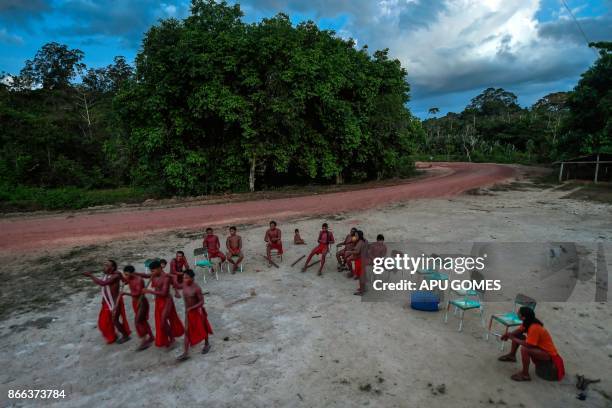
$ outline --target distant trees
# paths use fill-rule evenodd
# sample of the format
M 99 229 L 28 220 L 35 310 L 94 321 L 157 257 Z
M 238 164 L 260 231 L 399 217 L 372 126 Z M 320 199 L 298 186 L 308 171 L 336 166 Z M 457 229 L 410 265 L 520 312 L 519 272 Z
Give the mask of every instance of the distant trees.
M 558 153 L 559 135 L 562 122 L 568 111 L 566 104 L 568 93 L 560 92 L 548 94 L 528 109 L 521 108 L 518 104 L 516 95 L 501 88 L 488 88 L 475 97 L 471 101 L 461 113 L 450 113 L 440 118 L 427 119 L 423 123 L 427 133 L 427 143 L 419 150 L 429 155 L 441 155 L 448 159 L 478 161 L 517 162 L 549 161 L 554 159 Z

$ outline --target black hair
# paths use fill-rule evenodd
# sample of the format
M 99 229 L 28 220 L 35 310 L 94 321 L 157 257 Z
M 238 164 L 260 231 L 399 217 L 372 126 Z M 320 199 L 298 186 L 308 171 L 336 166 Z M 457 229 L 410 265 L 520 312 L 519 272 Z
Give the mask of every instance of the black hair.
M 126 265 L 123 270 L 125 272 L 129 273 L 133 273 L 135 272 L 135 268 L 131 265 Z
M 274 224 L 276 226 L 277 225 L 276 221 L 272 220 L 272 222 L 271 220 L 269 224 L 271 224 L 269 225 Z
M 184 256 L 185 255 L 183 251 L 179 250 L 180 251 L 176 251 L 176 254 L 180 254 Z
M 296 228 L 295 231 L 296 233 L 299 232 L 299 229 Z
M 160 261 L 156 260 L 154 260 L 149 264 L 149 268 L 150 270 L 154 269 L 161 268 L 161 264 Z
M 378 234 L 376 239 L 378 240 L 376 241 L 384 241 L 385 238 L 384 237 L 382 234 Z
M 357 230 L 356 233 L 357 235 L 359 240 L 364 240 L 364 236 L 363 231 L 359 230 Z
M 211 227 L 207 227 L 206 230 L 206 232 L 210 231 L 214 231 L 213 230 Z
M 183 273 L 187 275 L 193 279 L 195 275 L 193 270 L 191 269 L 186 269 Z
M 323 223 L 322 226 L 323 227 L 328 228 L 328 224 L 327 223 Z
M 166 264 L 166 265 L 168 264 L 167 260 L 163 259 L 160 259 L 159 261 L 160 265 L 162 264 Z
M 535 313 L 534 310 L 526 306 L 522 306 L 519 310 L 519 315 L 523 316 L 524 318 L 523 323 L 522 323 L 525 330 L 528 330 L 531 324 L 535 323 L 540 325 L 543 326 L 543 323 L 535 317 Z
M 232 226 L 228 229 L 231 231 L 232 230 L 236 231 L 238 229 L 234 226 Z
M 352 227 L 350 231 L 351 236 L 352 235 L 356 233 L 357 232 L 357 228 L 353 227 Z
M 118 270 L 117 269 L 117 265 L 116 261 L 109 259 L 108 262 L 111 263 L 112 266 L 114 271 Z

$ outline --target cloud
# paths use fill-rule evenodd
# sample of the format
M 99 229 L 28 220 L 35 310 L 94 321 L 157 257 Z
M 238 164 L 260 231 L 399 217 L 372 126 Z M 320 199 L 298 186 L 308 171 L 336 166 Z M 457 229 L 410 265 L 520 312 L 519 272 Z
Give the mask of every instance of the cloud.
M 0 43 L 11 45 L 22 45 L 24 42 L 22 37 L 21 36 L 9 33 L 6 28 L 1 28 L 0 31 Z
M 106 38 L 119 39 L 123 46 L 136 49 L 146 31 L 161 18 L 178 17 L 183 17 L 188 14 L 189 6 L 186 1 L 178 1 L 165 3 L 149 0 L 100 0 L 96 1 L 88 0 L 67 0 L 57 6 L 57 14 L 61 16 L 62 23 L 57 27 L 50 30 L 52 34 L 70 37 L 77 37 L 83 41 L 94 41 Z
M 584 44 L 585 40 L 575 22 L 569 19 L 558 19 L 560 20 L 543 23 L 539 26 L 539 35 L 543 38 L 561 41 L 570 41 L 576 44 Z M 590 41 L 608 41 L 612 40 L 612 15 L 608 14 L 603 16 L 596 17 L 582 18 L 578 19 L 579 24 L 589 40 Z
M 46 13 L 52 9 L 50 0 L 0 0 L 0 22 L 10 26 L 17 27 L 24 29 L 29 27 L 32 22 L 41 18 Z

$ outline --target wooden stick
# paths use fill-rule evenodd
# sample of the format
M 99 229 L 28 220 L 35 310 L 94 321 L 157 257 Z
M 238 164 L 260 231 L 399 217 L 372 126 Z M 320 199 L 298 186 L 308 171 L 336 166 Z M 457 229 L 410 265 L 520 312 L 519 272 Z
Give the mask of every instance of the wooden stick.
M 306 255 L 302 255 L 301 257 L 296 260 L 296 261 L 291 264 L 291 267 L 295 266 L 299 261 L 303 259 Z
M 261 256 L 265 259 L 269 262 L 269 263 L 277 268 L 279 268 L 279 266 L 273 261 L 266 256 L 262 255 Z
M 307 269 L 316 264 L 320 263 L 320 260 L 316 260 L 314 261 L 310 264 L 305 267 L 305 269 Z

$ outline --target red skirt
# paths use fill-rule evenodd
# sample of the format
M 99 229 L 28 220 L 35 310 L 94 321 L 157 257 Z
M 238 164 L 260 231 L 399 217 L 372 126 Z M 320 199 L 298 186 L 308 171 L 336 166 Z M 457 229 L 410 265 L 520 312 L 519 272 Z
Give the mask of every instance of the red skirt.
M 168 296 L 166 297 L 156 296 L 155 301 L 155 324 L 156 328 L 155 337 L 155 345 L 158 347 L 166 347 L 170 345 L 170 338 L 166 335 L 162 329 L 162 318 L 164 307 L 166 306 L 166 302 L 171 302 L 170 309 L 168 315 L 171 333 L 173 337 L 181 337 L 184 333 L 184 328 L 182 323 L 177 314 L 172 298 Z
M 360 278 L 363 272 L 362 264 L 362 260 L 360 256 L 359 258 L 355 259 L 354 262 L 354 275 Z
M 108 344 L 115 342 L 117 338 L 112 316 L 112 312 L 105 301 L 102 299 L 102 306 L 100 310 L 98 321 L 98 327 L 102 334 Z M 123 300 L 121 299 L 116 306 L 121 316 L 121 322 L 126 335 L 130 335 L 130 331 Z
M 213 334 L 212 326 L 210 324 L 208 320 L 206 310 L 202 307 L 197 309 L 191 310 L 187 313 L 187 335 L 191 346 L 193 346 L 208 338 L 209 335 Z
M 283 251 L 282 242 L 272 243 L 271 241 L 269 244 L 271 249 L 277 250 L 279 254 L 283 254 Z
M 322 254 L 326 253 L 328 249 L 328 245 L 326 244 L 319 244 L 314 250 L 313 254 Z
M 138 314 L 138 310 L 139 298 L 132 297 L 132 304 L 135 317 L 135 323 L 136 331 L 139 337 L 143 337 L 151 333 L 152 333 L 148 320 L 149 318 L 149 305 L 148 301 L 144 295 L 142 298 L 141 307 L 145 307 L 145 317 L 144 321 L 140 322 L 137 319 Z

